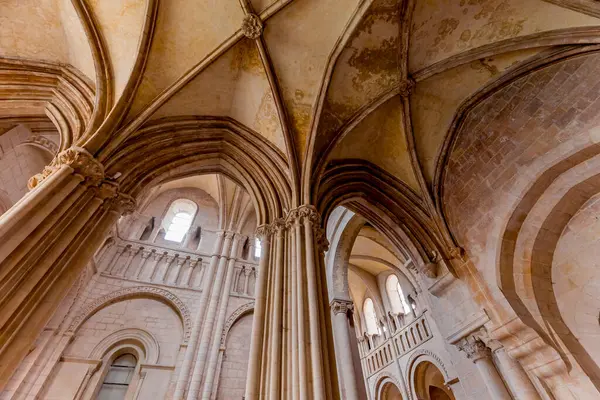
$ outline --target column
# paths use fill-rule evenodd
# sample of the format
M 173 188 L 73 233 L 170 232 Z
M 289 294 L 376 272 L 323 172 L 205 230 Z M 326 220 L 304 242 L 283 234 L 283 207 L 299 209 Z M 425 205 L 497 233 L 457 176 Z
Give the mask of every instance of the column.
M 182 268 L 182 267 L 186 261 L 190 259 L 189 255 L 185 258 L 178 258 L 175 270 L 171 273 L 172 277 L 172 279 L 167 282 L 172 284 L 177 285 Z
M 142 260 L 139 264 L 137 268 L 137 269 L 132 276 L 135 279 L 139 279 L 140 276 L 150 256 L 155 253 L 155 249 L 153 249 L 150 251 L 143 250 L 141 256 Z
M 265 311 L 267 299 L 267 286 L 269 271 L 268 267 L 270 260 L 270 245 L 272 229 L 270 225 L 261 225 L 256 230 L 257 236 L 261 242 L 262 248 L 262 253 L 259 263 L 259 267 L 255 300 L 255 306 L 251 338 L 248 371 L 246 380 L 245 399 L 249 400 L 254 399 L 258 399 L 260 394 L 261 384 L 262 351 L 265 343 L 263 334 L 266 318 Z
M 501 400 L 512 400 L 492 360 L 492 355 L 491 351 L 481 339 L 471 337 L 466 338 L 458 345 L 459 349 L 466 353 L 467 357 L 474 362 L 480 374 L 488 389 L 490 395 L 490 399 Z
M 184 275 L 182 279 L 182 285 L 190 287 L 190 282 L 194 269 L 200 264 L 201 266 L 202 259 L 198 259 L 196 260 L 190 260 L 189 267 Z
M 235 263 L 241 241 L 241 236 L 237 233 L 234 237 L 233 243 L 229 257 L 228 262 L 226 279 L 221 291 L 218 316 L 217 317 L 217 323 L 212 335 L 212 344 L 210 350 L 210 355 L 206 370 L 206 376 L 202 393 L 202 400 L 210 400 L 213 396 L 212 392 L 214 387 L 215 377 L 218 373 L 217 369 L 219 365 L 219 359 L 221 340 L 221 335 L 225 324 L 226 314 L 231 288 Z
M 526 400 L 541 400 L 541 398 L 527 374 L 519 362 L 511 357 L 506 351 L 503 346 L 499 346 L 494 352 L 499 365 L 500 370 L 510 390 L 515 398 Z
M 327 243 L 318 212 L 313 206 L 306 205 L 290 211 L 284 218 L 277 219 L 270 224 L 261 226 L 258 232 L 262 237 L 262 254 L 257 282 L 255 311 L 245 399 L 249 400 L 269 398 L 267 399 L 329 399 L 338 398 L 334 347 L 325 276 L 324 255 Z M 291 315 L 285 313 L 289 308 Z
M 184 357 L 179 375 L 177 380 L 176 387 L 173 397 L 174 400 L 180 400 L 184 398 L 188 384 L 191 370 L 194 364 L 198 343 L 204 319 L 204 314 L 208 297 L 213 281 L 213 277 L 220 255 L 224 240 L 224 232 L 217 232 L 217 239 L 214 244 L 212 257 L 202 282 L 202 289 L 198 309 L 187 348 Z
M 139 247 L 135 253 L 131 247 L 130 249 L 130 253 L 128 258 L 125 264 L 121 270 L 118 273 L 119 276 L 124 277 L 127 275 L 127 272 L 133 260 L 143 249 L 143 247 Z
M 249 279 L 250 275 L 252 271 L 250 268 L 247 268 L 243 270 L 244 276 L 244 283 L 243 294 L 248 295 Z
M 334 299 L 331 303 L 331 310 L 333 314 L 333 330 L 337 364 L 338 366 L 338 374 L 340 378 L 340 394 L 341 398 L 350 400 L 359 399 L 359 394 L 357 384 L 358 380 L 355 374 L 354 361 L 352 355 L 350 332 L 350 327 L 348 323 L 348 312 L 352 312 L 354 306 L 351 300 L 339 299 Z
M 109 230 L 123 213 L 133 211 L 135 203 L 131 197 L 119 192 L 118 184 L 104 179 L 104 167 L 83 148 L 71 147 L 57 155 L 42 173 L 31 178 L 29 182 L 30 191 L 8 211 L 0 217 L 0 392 L 17 365 L 31 348 L 41 331 L 96 250 Z
M 226 272 L 227 258 L 229 254 L 234 236 L 233 232 L 226 232 L 224 241 L 219 259 L 216 276 L 214 280 L 210 279 L 211 283 L 210 288 L 210 296 L 203 324 L 202 331 L 189 388 L 187 400 L 196 400 L 199 396 L 200 387 L 204 377 L 208 352 L 210 344 L 210 340 L 213 330 L 222 283 Z
M 152 281 L 154 280 L 158 270 L 159 270 L 159 266 L 163 258 L 168 255 L 167 251 L 162 253 L 155 253 L 154 256 L 154 262 L 151 268 L 150 267 L 150 272 L 148 276 L 148 280 Z
M 121 246 L 117 246 L 116 252 L 111 260 L 105 269 L 106 273 L 111 274 L 113 270 L 116 266 L 121 256 L 127 251 L 128 247 L 126 246 L 119 248 Z

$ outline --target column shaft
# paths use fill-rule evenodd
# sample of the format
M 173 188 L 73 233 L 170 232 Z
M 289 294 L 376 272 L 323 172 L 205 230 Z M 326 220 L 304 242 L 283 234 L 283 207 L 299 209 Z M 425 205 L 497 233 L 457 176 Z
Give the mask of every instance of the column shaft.
M 131 197 L 118 192 L 118 185 L 113 182 L 105 181 L 102 165 L 83 149 L 70 148 L 57 155 L 50 166 L 30 180 L 31 191 L 27 194 L 10 210 L 0 217 L 0 392 L 12 374 L 16 365 L 23 359 L 67 292 L 71 288 L 85 266 L 90 261 L 111 227 L 125 210 L 132 211 L 134 203 Z
M 223 279 L 225 274 L 227 258 L 231 247 L 233 236 L 229 231 L 225 235 L 225 239 L 221 253 L 215 281 L 212 282 L 211 293 L 206 312 L 206 316 L 204 320 L 199 346 L 191 379 L 187 399 L 194 400 L 198 398 L 201 384 L 203 379 L 206 360 L 216 312 Z
M 335 339 L 334 343 L 339 367 L 338 369 L 340 378 L 340 394 L 343 399 L 354 400 L 359 400 L 357 382 L 357 378 L 355 375 L 354 362 L 352 355 L 351 343 L 347 312 L 353 307 L 351 300 L 344 300 L 334 299 L 331 304 L 333 316 L 333 330 Z
M 507 382 L 509 388 L 515 397 L 524 400 L 541 400 L 541 398 L 527 374 L 519 362 L 511 357 L 502 346 L 495 351 L 502 374 Z
M 245 399 L 250 400 L 259 398 L 260 390 L 260 382 L 262 363 L 261 353 L 263 348 L 264 338 L 263 331 L 264 333 L 267 283 L 269 271 L 270 245 L 270 227 L 263 225 L 258 228 L 257 232 L 262 243 L 263 252 L 260 259 L 256 289 L 255 302 L 255 307 L 250 345 L 250 349 L 248 371 L 246 380 Z
M 176 387 L 173 397 L 174 400 L 180 400 L 184 398 L 185 393 L 187 386 L 191 369 L 196 355 L 196 351 L 204 316 L 204 314 L 212 280 L 219 257 L 223 243 L 223 232 L 219 232 L 213 250 L 213 254 L 205 278 L 202 283 L 202 290 L 200 299 L 198 309 L 188 344 L 177 380 Z
M 210 355 L 206 371 L 206 376 L 202 396 L 202 400 L 207 400 L 211 399 L 213 389 L 216 389 L 214 383 L 215 377 L 218 373 L 217 369 L 219 365 L 218 361 L 220 352 L 221 336 L 225 322 L 227 309 L 231 288 L 235 263 L 235 257 L 238 253 L 239 239 L 239 235 L 235 236 L 232 248 L 228 262 L 225 282 L 221 293 L 216 326 L 213 333 L 212 344 L 210 351 Z
M 246 399 L 251 400 L 264 399 L 328 399 L 338 398 L 337 380 L 329 377 L 336 374 L 331 327 L 328 321 L 329 305 L 325 302 L 327 290 L 324 278 L 324 233 L 320 225 L 320 218 L 313 206 L 302 206 L 289 212 L 285 219 L 278 219 L 268 226 L 260 228 L 266 233 L 282 232 L 281 243 L 278 235 L 274 245 L 264 246 L 263 258 L 270 253 L 275 259 L 267 263 L 261 262 L 256 313 L 266 312 L 267 320 L 261 315 L 255 317 L 247 382 Z M 263 292 L 266 296 L 264 305 L 261 304 Z M 263 266 L 270 270 L 262 270 Z

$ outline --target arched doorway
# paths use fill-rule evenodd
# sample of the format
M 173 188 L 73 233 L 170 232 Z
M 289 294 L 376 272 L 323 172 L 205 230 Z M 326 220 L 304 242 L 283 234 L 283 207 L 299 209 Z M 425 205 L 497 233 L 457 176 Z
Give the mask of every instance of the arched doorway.
M 432 363 L 428 361 L 423 361 L 416 367 L 414 375 L 414 387 L 417 400 L 456 400 L 451 390 L 444 383 L 444 378 L 440 370 Z
M 379 400 L 402 400 L 402 396 L 397 386 L 390 382 L 388 382 L 383 386 Z

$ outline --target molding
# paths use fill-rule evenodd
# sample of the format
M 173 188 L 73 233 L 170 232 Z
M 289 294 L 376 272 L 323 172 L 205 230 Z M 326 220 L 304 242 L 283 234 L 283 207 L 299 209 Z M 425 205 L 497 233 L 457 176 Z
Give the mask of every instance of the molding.
M 255 304 L 253 300 L 252 302 L 246 303 L 236 309 L 230 316 L 227 320 L 224 327 L 221 335 L 220 346 L 221 349 L 225 349 L 225 345 L 228 334 L 230 330 L 237 320 L 246 315 L 253 312 Z
M 435 282 L 428 287 L 429 292 L 435 296 L 439 297 L 454 283 L 459 281 L 450 271 L 446 271 L 443 275 L 439 276 Z
M 94 359 L 84 358 L 73 356 L 61 356 L 61 361 L 66 362 L 77 363 L 93 365 L 99 365 L 103 362 L 102 361 L 101 359 Z
M 445 381 L 452 381 L 458 378 L 451 378 L 442 360 L 438 355 L 431 351 L 426 349 L 420 349 L 413 352 L 408 360 L 406 368 L 406 374 L 407 382 L 411 383 L 411 388 L 414 384 L 412 377 L 416 368 L 421 362 L 417 359 L 424 358 L 436 366 L 444 376 Z
M 469 335 L 483 327 L 487 323 L 491 321 L 484 309 L 479 314 L 477 314 L 453 333 L 446 337 L 446 341 L 451 344 L 454 345 Z
M 549 50 L 515 66 L 497 78 L 482 87 L 462 102 L 457 109 L 452 122 L 449 127 L 436 158 L 436 163 L 433 184 L 433 190 L 436 206 L 440 211 L 440 215 L 444 216 L 447 214 L 443 203 L 446 168 L 455 143 L 472 109 L 492 95 L 507 86 L 531 73 L 578 56 L 596 53 L 600 51 L 600 45 L 565 47 Z M 596 38 L 600 41 L 600 35 Z
M 130 343 L 134 341 L 143 349 L 144 355 L 144 360 L 140 360 L 149 363 L 157 363 L 160 355 L 160 348 L 157 340 L 151 333 L 145 330 L 137 328 L 124 328 L 111 333 L 99 342 L 90 353 L 90 358 L 94 359 L 98 359 L 102 358 L 112 349 L 119 346 L 125 342 Z
M 140 369 L 143 370 L 148 370 L 146 369 L 153 370 L 169 370 L 174 371 L 176 367 L 175 365 L 152 364 L 147 363 L 141 363 L 140 365 Z
M 542 0 L 544 1 L 568 9 L 595 17 L 600 19 L 600 5 L 597 0 Z
M 182 320 L 183 330 L 183 336 L 182 341 L 187 343 L 190 337 L 191 331 L 191 320 L 190 313 L 187 307 L 179 298 L 169 291 L 157 287 L 145 286 L 135 286 L 129 288 L 121 289 L 103 296 L 90 302 L 83 307 L 77 317 L 74 318 L 67 332 L 72 333 L 76 332 L 83 323 L 95 313 L 109 305 L 125 300 L 135 298 L 155 298 L 163 301 L 172 307 L 179 315 Z
M 479 59 L 505 53 L 533 48 L 552 46 L 579 45 L 595 44 L 600 43 L 600 26 L 594 26 L 590 27 L 581 27 L 561 29 L 531 34 L 499 41 L 481 46 L 455 55 L 414 72 L 412 76 L 418 82 L 425 80 L 433 76 Z

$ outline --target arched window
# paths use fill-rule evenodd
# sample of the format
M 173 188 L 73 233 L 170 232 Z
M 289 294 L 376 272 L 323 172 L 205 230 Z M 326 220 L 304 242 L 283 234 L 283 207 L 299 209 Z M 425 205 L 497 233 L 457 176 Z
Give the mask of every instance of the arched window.
M 378 328 L 377 318 L 374 306 L 372 299 L 368 298 L 364 300 L 363 308 L 363 312 L 365 320 L 367 334 L 371 335 L 380 334 L 379 327 Z
M 398 279 L 396 275 L 392 274 L 387 278 L 386 285 L 386 290 L 391 303 L 392 311 L 395 313 L 401 313 L 406 314 L 410 312 L 410 307 L 404 295 Z
M 254 256 L 255 258 L 259 258 L 261 257 L 262 249 L 261 243 L 259 239 L 257 238 L 255 238 L 255 243 Z
M 135 356 L 129 353 L 127 353 L 116 358 L 112 363 L 105 377 L 97 397 L 97 400 L 123 400 L 125 398 L 137 364 L 137 360 Z
M 177 242 L 181 242 L 188 231 L 192 223 L 197 210 L 197 205 L 193 202 L 187 199 L 178 199 L 173 202 L 163 220 L 163 227 L 165 230 L 165 240 Z

